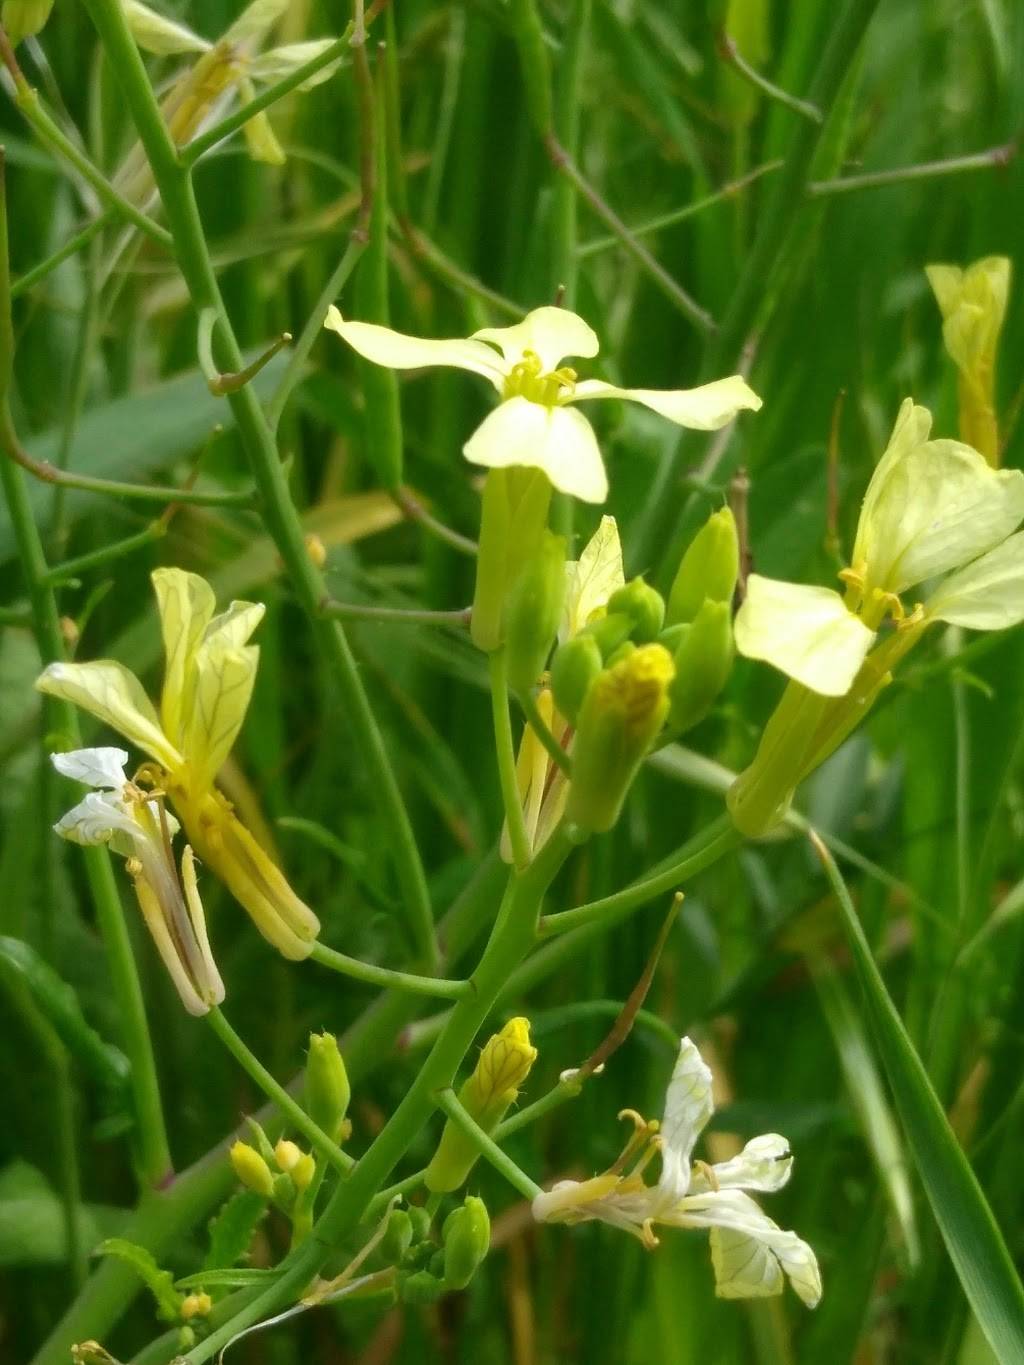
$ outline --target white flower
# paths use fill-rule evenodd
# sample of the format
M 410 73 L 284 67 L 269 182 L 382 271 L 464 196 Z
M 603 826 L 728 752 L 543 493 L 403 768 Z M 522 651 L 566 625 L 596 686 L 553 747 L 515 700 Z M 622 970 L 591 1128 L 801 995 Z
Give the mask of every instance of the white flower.
M 471 463 L 491 468 L 527 466 L 544 470 L 554 487 L 588 502 L 602 503 L 608 495 L 607 477 L 592 426 L 571 404 L 592 399 L 621 398 L 639 402 L 677 424 L 700 430 L 718 430 L 744 409 L 758 410 L 762 403 L 739 374 L 689 390 L 622 389 L 598 380 L 577 381 L 576 371 L 559 365 L 564 357 L 594 358 L 600 349 L 597 336 L 583 319 L 568 310 L 549 306 L 534 309 L 520 323 L 504 328 L 482 328 L 467 339 L 420 339 L 374 324 L 346 321 L 336 307 L 330 308 L 325 323 L 367 360 L 396 370 L 436 366 L 460 368 L 480 375 L 491 383 L 502 400 L 465 444 L 462 452 Z
M 99 747 L 52 755 L 53 765 L 60 774 L 94 788 L 53 827 L 60 836 L 79 845 L 107 844 L 125 858 L 146 924 L 188 1012 L 200 1016 L 224 999 L 225 990 L 210 950 L 202 904 L 199 898 L 192 849 L 187 845 L 182 856 L 180 881 L 170 842 L 180 825 L 158 799 L 143 792 L 127 779 L 124 769 L 129 754 L 117 748 Z
M 770 663 L 811 690 L 829 696 L 846 695 L 887 614 L 899 625 L 942 620 L 979 629 L 997 629 L 1024 621 L 1024 538 L 1012 534 L 1024 517 L 1024 472 L 995 470 L 973 448 L 953 440 L 928 440 L 932 416 L 908 398 L 904 401 L 887 448 L 872 477 L 861 510 L 851 566 L 840 575 L 848 585 L 845 598 L 830 589 L 767 579 L 755 574 L 749 577 L 747 597 L 735 621 L 735 640 L 741 654 Z M 958 569 L 908 616 L 899 595 L 927 580 L 938 579 Z
M 771 1133 L 751 1140 L 734 1159 L 711 1166 L 691 1160 L 696 1141 L 712 1114 L 711 1073 L 693 1042 L 684 1036 L 668 1089 L 662 1123 L 646 1123 L 631 1111 L 623 1111 L 636 1122 L 636 1132 L 611 1170 L 588 1181 L 562 1181 L 533 1200 L 533 1213 L 536 1220 L 571 1224 L 600 1219 L 639 1237 L 648 1248 L 657 1245 L 653 1225 L 709 1229 L 717 1296 L 728 1298 L 764 1297 L 782 1292 L 785 1276 L 805 1305 L 816 1307 L 823 1292 L 815 1252 L 793 1232 L 780 1229 L 745 1191 L 774 1192 L 787 1183 L 792 1169 L 792 1156 L 785 1138 Z M 660 1152 L 662 1169 L 657 1185 L 645 1184 L 642 1169 Z

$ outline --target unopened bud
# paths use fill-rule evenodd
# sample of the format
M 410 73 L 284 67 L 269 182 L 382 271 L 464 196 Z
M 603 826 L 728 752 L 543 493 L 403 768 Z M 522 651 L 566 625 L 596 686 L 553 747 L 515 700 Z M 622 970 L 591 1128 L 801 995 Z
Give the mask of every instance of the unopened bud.
M 208 1315 L 212 1308 L 212 1298 L 207 1292 L 189 1293 L 184 1299 L 181 1305 L 181 1316 L 186 1322 L 195 1317 L 200 1317 Z
M 48 20 L 53 7 L 54 0 L 4 0 L 0 14 L 0 19 L 12 46 L 16 46 L 26 38 L 32 37 L 40 32 Z
M 616 612 L 598 618 L 586 627 L 580 636 L 593 638 L 598 645 L 602 658 L 605 662 L 629 637 L 633 629 L 633 620 L 626 612 Z
M 308 533 L 304 538 L 304 542 L 308 556 L 313 564 L 319 568 L 323 567 L 327 559 L 327 552 L 321 537 L 315 533 Z
M 726 601 L 706 600 L 692 623 L 674 628 L 682 633 L 674 653 L 675 676 L 669 688 L 670 706 L 667 726 L 674 734 L 682 734 L 705 717 L 728 680 L 734 657 L 731 604 Z
M 642 646 L 613 667 L 605 670 L 591 687 L 579 716 L 573 755 L 573 773 L 566 815 L 568 820 L 587 832 L 603 832 L 614 826 L 628 790 L 649 747 L 662 728 L 669 709 L 668 690 L 674 676 L 673 658 L 659 643 Z
M 593 635 L 581 634 L 566 641 L 556 650 L 551 667 L 551 688 L 558 711 L 574 725 L 590 686 L 602 670 L 603 664 L 599 645 Z
M 399 1296 L 404 1303 L 415 1305 L 425 1305 L 435 1303 L 445 1292 L 444 1282 L 426 1270 L 420 1270 L 399 1279 Z
M 328 1032 L 310 1034 L 305 1074 L 304 1089 L 305 1108 L 311 1119 L 333 1140 L 337 1140 L 341 1134 L 351 1095 L 351 1088 L 346 1068 L 334 1035 Z
M 490 1222 L 487 1209 L 482 1200 L 475 1196 L 468 1196 L 462 1205 L 451 1212 L 443 1224 L 444 1266 L 444 1281 L 447 1288 L 460 1290 L 465 1288 L 486 1256 L 490 1245 Z
M 631 638 L 640 644 L 654 642 L 662 628 L 665 616 L 665 602 L 656 589 L 647 583 L 639 576 L 612 594 L 607 603 L 608 614 L 623 613 L 631 618 L 632 624 Z
M 295 1142 L 282 1138 L 277 1143 L 274 1150 L 275 1160 L 280 1170 L 286 1173 L 290 1173 L 302 1157 L 303 1153 Z
M 408 1211 L 414 1244 L 421 1242 L 429 1236 L 432 1222 L 432 1216 L 424 1206 L 414 1205 Z
M 409 1213 L 402 1209 L 394 1209 L 389 1216 L 387 1226 L 379 1248 L 383 1258 L 388 1264 L 395 1265 L 400 1263 L 411 1246 L 413 1238 L 413 1226 Z
M 266 1161 L 254 1148 L 241 1141 L 236 1141 L 231 1148 L 229 1154 L 231 1163 L 237 1177 L 243 1185 L 266 1198 L 271 1198 L 274 1193 L 274 1177 Z
M 506 613 L 506 641 L 509 685 L 514 693 L 523 693 L 535 684 L 544 668 L 558 629 L 565 592 L 565 539 L 545 529 L 537 551 L 523 568 L 510 591 Z
M 311 1185 L 316 1173 L 316 1164 L 315 1159 L 311 1153 L 303 1153 L 291 1168 L 289 1174 L 296 1190 L 300 1195 Z
M 666 618 L 667 625 L 694 621 L 705 600 L 731 602 L 735 589 L 739 570 L 739 542 L 733 513 L 727 506 L 709 517 L 684 554 L 669 596 Z
M 521 1016 L 509 1021 L 499 1033 L 492 1036 L 482 1050 L 474 1071 L 460 1089 L 458 1098 L 463 1106 L 486 1133 L 494 1129 L 516 1098 L 537 1056 L 537 1051 L 529 1042 L 529 1021 Z M 448 1119 L 441 1140 L 424 1176 L 426 1187 L 434 1192 L 450 1192 L 459 1188 L 465 1181 L 479 1156 L 479 1151 L 462 1129 Z

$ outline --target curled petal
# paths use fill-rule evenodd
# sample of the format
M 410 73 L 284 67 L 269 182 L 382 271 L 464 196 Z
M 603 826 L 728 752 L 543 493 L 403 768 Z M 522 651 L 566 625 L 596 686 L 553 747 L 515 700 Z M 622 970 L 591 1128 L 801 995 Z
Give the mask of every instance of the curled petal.
M 521 360 L 526 352 L 531 352 L 539 358 L 543 372 L 555 370 L 563 358 L 592 358 L 598 354 L 599 342 L 595 333 L 583 319 L 569 310 L 545 305 L 530 312 L 520 323 L 505 328 L 483 328 L 472 334 L 474 339 L 490 342 L 499 347 L 508 368 Z
M 258 47 L 288 7 L 290 0 L 252 0 L 248 6 L 224 34 L 220 41 L 232 47 L 242 46 L 251 51 Z
M 542 469 L 556 489 L 588 502 L 601 504 L 607 498 L 608 486 L 602 459 L 593 430 L 583 416 L 569 408 L 559 407 L 550 408 L 516 396 L 501 404 L 490 413 L 463 448 L 463 453 L 471 463 L 493 468 L 524 466 Z
M 96 747 L 52 754 L 50 758 L 56 771 L 62 775 L 94 788 L 110 791 L 121 791 L 127 780 L 124 769 L 129 757 L 127 752 L 115 747 Z
M 573 637 L 588 624 L 595 612 L 603 608 L 612 594 L 625 583 L 621 545 L 615 517 L 603 516 L 597 529 L 578 560 L 566 563 L 567 581 L 560 635 L 563 640 Z
M 765 1134 L 750 1140 L 738 1155 L 711 1168 L 713 1178 L 719 1189 L 734 1188 L 772 1193 L 782 1188 L 790 1178 L 793 1160 L 788 1140 L 777 1134 Z M 689 1193 L 695 1194 L 714 1188 L 703 1171 L 696 1171 L 691 1180 Z
M 733 375 L 690 390 L 665 390 L 620 388 L 597 380 L 590 380 L 577 384 L 569 402 L 606 398 L 618 398 L 638 402 L 678 425 L 697 430 L 719 430 L 743 410 L 759 411 L 763 403 L 740 375 Z
M 468 339 L 428 339 L 409 336 L 379 325 L 345 320 L 338 309 L 332 305 L 324 323 L 325 328 L 335 331 L 364 358 L 384 367 L 400 370 L 442 366 L 458 368 L 478 374 L 489 380 L 498 391 L 502 391 L 508 367 L 501 362 L 492 349 L 481 342 Z
M 277 47 L 252 59 L 248 64 L 247 71 L 252 80 L 270 84 L 286 78 L 334 45 L 335 39 L 325 38 L 317 40 L 310 40 Z M 326 81 L 338 71 L 343 59 L 339 57 L 297 87 L 300 91 L 305 92 Z
M 125 836 L 133 849 L 135 841 L 141 836 L 141 831 L 120 800 L 109 793 L 93 791 L 89 793 L 53 826 L 55 833 L 71 842 L 84 846 L 98 845 L 109 842 L 118 834 Z
M 73 703 L 110 726 L 165 767 L 181 765 L 182 756 L 163 732 L 153 706 L 135 675 L 117 661 L 99 660 L 82 664 L 56 662 L 49 665 L 35 682 L 37 690 Z
M 999 630 L 1024 622 L 1024 532 L 1017 532 L 988 553 L 947 578 L 927 602 L 928 617 L 977 630 Z
M 695 1045 L 688 1037 L 683 1037 L 667 1091 L 665 1109 L 660 1131 L 662 1142 L 662 1171 L 659 1183 L 659 1194 L 668 1199 L 677 1199 L 686 1194 L 690 1184 L 690 1158 L 697 1139 L 713 1113 L 712 1074 Z
M 839 594 L 827 588 L 783 582 L 751 574 L 747 586 L 747 596 L 735 619 L 735 640 L 738 651 L 746 657 L 766 661 L 812 690 L 827 696 L 841 696 L 847 693 L 875 637 L 872 631 L 847 609 Z

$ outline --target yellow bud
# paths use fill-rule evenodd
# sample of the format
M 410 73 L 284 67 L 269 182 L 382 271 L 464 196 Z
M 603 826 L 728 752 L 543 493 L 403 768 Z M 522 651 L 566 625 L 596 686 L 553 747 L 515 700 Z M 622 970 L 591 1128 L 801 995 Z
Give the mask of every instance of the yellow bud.
M 351 1088 L 344 1062 L 339 1050 L 335 1036 L 331 1033 L 310 1034 L 304 1082 L 305 1107 L 310 1116 L 327 1135 L 337 1142 L 349 1135 L 344 1131 L 345 1117 L 350 1100 Z
M 254 1148 L 241 1141 L 236 1141 L 230 1149 L 229 1157 L 236 1175 L 243 1185 L 266 1198 L 272 1197 L 274 1190 L 274 1178 L 266 1161 Z
M 308 556 L 316 567 L 322 568 L 326 562 L 327 552 L 321 537 L 314 533 L 309 533 L 305 536 L 304 541 Z
M 12 46 L 17 46 L 24 38 L 32 37 L 39 33 L 45 25 L 52 11 L 54 0 L 4 0 L 0 18 Z
M 296 1143 L 286 1139 L 280 1139 L 274 1148 L 275 1159 L 279 1168 L 282 1172 L 291 1173 L 298 1162 L 302 1159 L 303 1153 Z
M 210 1295 L 204 1291 L 187 1295 L 181 1305 L 181 1316 L 186 1322 L 194 1318 L 208 1315 L 212 1308 L 212 1301 Z
M 296 1191 L 300 1194 L 308 1188 L 312 1182 L 316 1173 L 316 1163 L 312 1153 L 303 1153 L 291 1168 L 290 1173 Z

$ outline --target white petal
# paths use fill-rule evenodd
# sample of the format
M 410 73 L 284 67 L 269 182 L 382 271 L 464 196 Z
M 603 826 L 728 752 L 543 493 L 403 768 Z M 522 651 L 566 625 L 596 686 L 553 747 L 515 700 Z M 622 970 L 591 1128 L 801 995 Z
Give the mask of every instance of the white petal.
M 441 366 L 463 369 L 483 376 L 501 393 L 508 367 L 501 362 L 492 349 L 481 342 L 468 339 L 426 339 L 409 336 L 376 324 L 346 321 L 336 307 L 331 306 L 324 323 L 325 328 L 335 331 L 364 358 L 385 367 L 399 370 Z
M 596 612 L 605 606 L 610 596 L 625 583 L 621 545 L 615 517 L 603 516 L 597 529 L 584 549 L 578 561 L 569 561 L 566 565 L 567 582 L 560 636 L 562 641 L 575 635 L 586 626 Z
M 130 757 L 126 751 L 113 747 L 94 747 L 50 755 L 55 769 L 63 775 L 94 788 L 120 792 L 127 780 L 124 767 Z
M 89 793 L 54 825 L 54 831 L 63 838 L 81 845 L 94 845 L 109 842 L 116 832 L 127 836 L 132 843 L 141 836 L 141 831 L 118 799 L 105 792 L 93 792 Z
M 620 388 L 597 380 L 590 380 L 577 384 L 569 402 L 606 398 L 620 398 L 640 403 L 679 425 L 698 430 L 719 430 L 743 410 L 760 410 L 762 401 L 738 374 L 689 390 L 664 390 Z
M 474 339 L 493 343 L 501 349 L 507 368 L 519 362 L 528 350 L 537 355 L 544 373 L 555 370 L 564 358 L 592 358 L 598 354 L 599 342 L 595 333 L 584 320 L 570 310 L 545 305 L 530 312 L 520 323 L 504 328 L 483 328 L 472 334 Z
M 334 45 L 335 39 L 325 38 L 318 40 L 312 40 L 276 47 L 254 58 L 248 63 L 247 71 L 252 80 L 270 84 L 286 78 Z M 342 64 L 343 58 L 339 57 L 298 86 L 299 91 L 308 92 L 334 75 Z
M 490 413 L 463 448 L 464 455 L 472 463 L 488 467 L 527 466 L 542 469 L 556 489 L 591 503 L 604 503 L 608 493 L 607 478 L 593 429 L 581 414 L 565 407 L 549 408 L 520 396 L 502 403 Z
M 249 5 L 223 35 L 221 41 L 231 46 L 245 45 L 250 51 L 257 48 L 288 7 L 290 0 L 252 0 Z
M 777 1134 L 765 1134 L 750 1140 L 738 1155 L 725 1162 L 715 1164 L 711 1169 L 719 1189 L 735 1188 L 768 1192 L 777 1191 L 787 1183 L 791 1175 L 793 1160 L 788 1140 Z M 689 1192 L 694 1195 L 714 1188 L 703 1172 L 697 1171 L 693 1174 Z
M 690 1158 L 697 1139 L 713 1113 L 712 1074 L 695 1045 L 687 1036 L 681 1039 L 679 1053 L 667 1091 L 665 1109 L 660 1132 L 662 1143 L 662 1171 L 658 1187 L 659 1195 L 667 1199 L 677 1199 L 686 1194 L 690 1183 Z
M 827 696 L 842 696 L 848 691 L 875 637 L 872 631 L 847 609 L 840 595 L 830 589 L 775 580 L 752 574 L 747 582 L 747 596 L 736 617 L 734 630 L 737 649 L 746 657 L 766 661 L 814 691 Z
M 819 1267 L 813 1250 L 793 1232 L 781 1229 L 748 1196 L 737 1190 L 725 1190 L 683 1200 L 672 1214 L 660 1220 L 680 1227 L 706 1227 L 712 1229 L 711 1246 L 717 1293 L 722 1298 L 764 1297 L 782 1292 L 781 1270 L 788 1277 L 794 1290 L 808 1307 L 815 1307 L 820 1300 L 822 1289 Z
M 1017 532 L 995 548 L 945 580 L 927 603 L 928 617 L 977 630 L 994 630 L 1006 628 L 1024 622 L 1024 532 Z
M 212 45 L 184 25 L 169 19 L 137 0 L 122 0 L 123 9 L 128 26 L 138 46 L 151 54 L 164 56 L 192 52 L 207 52 Z
M 181 756 L 163 732 L 153 706 L 135 675 L 117 661 L 99 660 L 83 664 L 56 662 L 49 665 L 35 682 L 37 690 L 74 703 L 110 726 L 166 767 L 175 767 L 182 762 Z

